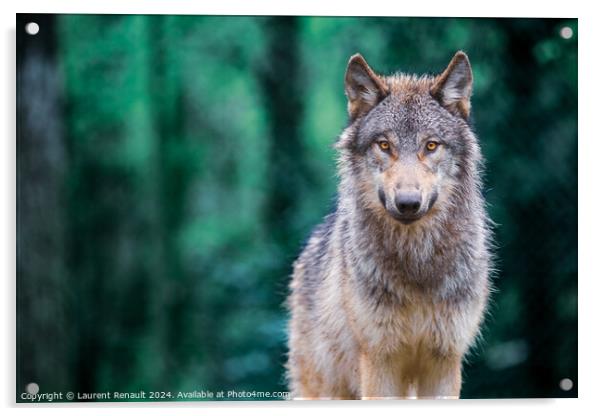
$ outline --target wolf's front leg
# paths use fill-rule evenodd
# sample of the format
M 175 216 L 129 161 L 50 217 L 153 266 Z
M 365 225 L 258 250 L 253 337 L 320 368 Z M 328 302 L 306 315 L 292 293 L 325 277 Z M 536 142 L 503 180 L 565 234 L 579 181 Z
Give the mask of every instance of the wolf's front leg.
M 400 369 L 400 365 L 394 360 L 388 357 L 372 356 L 368 354 L 362 354 L 360 360 L 361 398 L 365 400 L 405 398 L 409 396 L 409 383 L 401 377 Z
M 418 376 L 417 390 L 418 398 L 427 399 L 436 399 L 441 398 L 456 399 L 460 397 L 461 381 L 461 357 L 436 357 L 423 364 L 420 372 Z

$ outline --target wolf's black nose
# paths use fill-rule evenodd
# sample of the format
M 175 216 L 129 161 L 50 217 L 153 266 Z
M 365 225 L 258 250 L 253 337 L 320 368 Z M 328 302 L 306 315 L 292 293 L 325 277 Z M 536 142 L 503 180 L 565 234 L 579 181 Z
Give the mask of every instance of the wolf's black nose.
M 400 193 L 395 196 L 395 204 L 400 214 L 405 215 L 415 215 L 420 208 L 421 202 L 421 194 L 418 192 L 409 192 L 407 193 Z

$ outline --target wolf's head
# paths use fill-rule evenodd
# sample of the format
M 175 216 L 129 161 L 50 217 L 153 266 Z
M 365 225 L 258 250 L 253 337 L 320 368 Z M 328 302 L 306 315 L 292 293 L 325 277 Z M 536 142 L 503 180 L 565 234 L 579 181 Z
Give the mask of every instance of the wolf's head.
M 454 202 L 453 196 L 461 192 L 461 188 L 467 185 L 466 177 L 476 177 L 475 171 L 480 159 L 480 150 L 467 122 L 470 110 L 470 98 L 472 87 L 472 72 L 468 57 L 462 52 L 457 52 L 443 73 L 435 77 L 427 76 L 418 77 L 400 74 L 385 77 L 375 74 L 361 55 L 357 54 L 350 58 L 345 77 L 345 92 L 347 96 L 350 124 L 336 144 L 342 155 L 340 162 L 342 171 L 354 178 L 352 185 L 363 203 L 369 209 L 387 213 L 396 220 L 404 224 L 410 224 Z

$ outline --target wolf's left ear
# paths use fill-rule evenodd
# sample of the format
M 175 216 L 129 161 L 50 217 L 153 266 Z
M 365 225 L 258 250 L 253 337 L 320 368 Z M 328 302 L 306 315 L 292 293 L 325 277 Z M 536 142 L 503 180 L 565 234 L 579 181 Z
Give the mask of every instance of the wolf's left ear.
M 432 96 L 437 100 L 449 111 L 467 120 L 470 113 L 470 98 L 472 91 L 472 83 L 473 79 L 471 67 L 468 57 L 464 52 L 458 51 L 453 58 L 444 72 L 437 77 L 430 91 Z
M 385 84 L 374 72 L 360 54 L 355 54 L 350 58 L 345 75 L 345 90 L 348 100 L 348 110 L 351 121 L 367 113 L 383 99 L 387 93 L 387 88 Z

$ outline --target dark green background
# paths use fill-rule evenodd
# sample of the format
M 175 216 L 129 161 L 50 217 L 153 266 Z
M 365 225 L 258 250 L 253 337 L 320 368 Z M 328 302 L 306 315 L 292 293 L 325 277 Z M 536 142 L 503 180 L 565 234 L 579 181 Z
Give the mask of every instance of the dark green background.
M 473 121 L 486 158 L 485 193 L 496 228 L 496 289 L 481 339 L 466 363 L 463 397 L 575 397 L 577 390 L 577 19 L 522 19 L 269 17 L 17 15 L 18 90 L 17 186 L 17 395 L 29 381 L 39 383 L 41 391 L 234 390 L 283 391 L 287 315 L 283 305 L 292 264 L 310 230 L 332 208 L 336 187 L 334 141 L 346 123 L 343 76 L 349 56 L 360 51 L 377 72 L 440 72 L 458 49 L 468 52 L 474 71 Z M 40 34 L 27 36 L 22 29 L 28 20 L 40 23 Z M 576 385 L 569 393 L 559 389 L 559 380 L 569 377 Z M 565 25 L 573 29 L 573 38 L 563 39 L 558 33 Z

